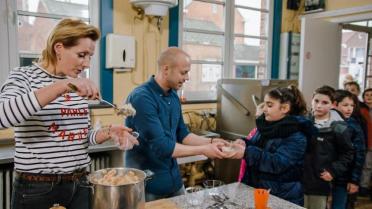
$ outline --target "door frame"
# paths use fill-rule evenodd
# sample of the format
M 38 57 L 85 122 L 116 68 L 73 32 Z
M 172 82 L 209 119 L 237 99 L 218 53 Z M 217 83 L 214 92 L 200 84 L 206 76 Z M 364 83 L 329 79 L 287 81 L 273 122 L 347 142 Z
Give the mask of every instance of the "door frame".
M 371 45 L 372 31 L 372 27 L 363 26 L 348 24 L 342 24 L 342 29 L 346 29 L 358 32 L 362 32 L 367 33 L 367 43 L 365 55 L 364 72 L 364 84 L 363 88 L 364 90 L 367 84 L 368 75 L 369 58 L 370 54 L 369 53 Z
M 362 6 L 348 8 L 345 8 L 341 9 L 322 12 L 318 13 L 314 13 L 306 14 L 301 16 L 301 22 L 304 23 L 306 19 L 307 20 L 312 19 L 319 19 L 331 22 L 340 24 L 341 26 L 348 23 L 366 20 L 372 20 L 372 5 L 366 5 Z M 300 56 L 300 63 L 302 63 L 305 61 L 305 56 L 301 55 Z M 303 31 L 301 31 L 301 40 L 304 36 Z M 371 38 L 370 32 L 368 38 Z M 302 44 L 302 40 L 301 43 L 301 48 L 303 47 Z M 366 69 L 365 68 L 365 73 L 367 73 Z M 340 30 L 340 33 L 342 33 L 342 30 Z M 302 49 L 300 53 L 303 53 Z M 303 66 L 300 64 L 300 68 Z M 299 79 L 299 83 L 303 83 L 300 81 Z M 300 69 L 300 70 L 301 71 L 304 69 Z M 366 75 L 365 78 L 366 80 Z

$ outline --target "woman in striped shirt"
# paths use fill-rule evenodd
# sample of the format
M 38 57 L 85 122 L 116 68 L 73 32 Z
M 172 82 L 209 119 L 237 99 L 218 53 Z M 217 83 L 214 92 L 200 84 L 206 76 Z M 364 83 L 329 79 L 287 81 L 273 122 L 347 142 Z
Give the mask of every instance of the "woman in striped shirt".
M 89 116 L 89 112 L 87 100 L 99 99 L 99 91 L 95 84 L 88 79 L 78 77 L 79 74 L 89 67 L 90 59 L 94 52 L 96 40 L 101 36 L 97 28 L 80 20 L 70 19 L 64 19 L 58 23 L 49 36 L 46 47 L 43 51 L 38 63 L 30 66 L 17 68 L 12 71 L 0 90 L 0 128 L 14 127 L 15 137 L 15 166 L 16 176 L 12 194 L 12 209 L 47 209 L 57 203 L 71 209 L 89 209 L 90 191 L 86 176 L 86 169 L 90 162 L 88 151 L 88 144 L 98 144 L 110 139 L 113 135 L 118 136 L 120 144 L 134 144 L 139 143 L 130 135 L 131 130 L 121 125 L 114 125 L 97 130 L 91 129 Z M 77 91 L 71 91 L 69 84 L 77 86 Z

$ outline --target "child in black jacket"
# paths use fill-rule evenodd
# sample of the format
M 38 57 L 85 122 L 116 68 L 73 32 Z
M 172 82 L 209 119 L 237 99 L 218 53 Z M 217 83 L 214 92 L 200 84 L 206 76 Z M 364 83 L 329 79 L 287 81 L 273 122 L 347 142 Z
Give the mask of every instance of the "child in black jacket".
M 303 179 L 305 198 L 305 208 L 312 209 L 322 209 L 326 208 L 327 198 L 331 190 L 330 182 L 335 178 L 345 175 L 353 159 L 353 147 L 351 140 L 350 132 L 347 125 L 340 115 L 335 110 L 331 110 L 333 106 L 334 98 L 334 90 L 330 87 L 324 86 L 317 89 L 313 95 L 312 104 L 312 117 L 314 124 L 318 129 L 319 133 L 310 140 L 308 148 L 305 158 L 304 173 Z

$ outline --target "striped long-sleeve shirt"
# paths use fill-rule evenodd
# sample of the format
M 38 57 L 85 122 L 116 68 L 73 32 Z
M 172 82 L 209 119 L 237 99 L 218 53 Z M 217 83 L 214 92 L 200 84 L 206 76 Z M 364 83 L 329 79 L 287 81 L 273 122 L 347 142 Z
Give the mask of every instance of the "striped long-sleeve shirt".
M 67 77 L 59 77 L 50 74 L 45 70 L 36 65 L 17 68 L 12 71 L 0 90 L 0 128 L 14 127 L 15 137 L 15 169 L 20 172 L 43 173 L 70 173 L 74 170 L 89 166 L 90 160 L 88 153 L 88 142 L 95 144 L 95 139 L 96 131 L 90 130 L 90 122 L 88 105 L 86 100 L 74 93 L 67 93 L 60 96 L 46 106 L 41 107 L 35 95 L 35 90 L 42 88 Z

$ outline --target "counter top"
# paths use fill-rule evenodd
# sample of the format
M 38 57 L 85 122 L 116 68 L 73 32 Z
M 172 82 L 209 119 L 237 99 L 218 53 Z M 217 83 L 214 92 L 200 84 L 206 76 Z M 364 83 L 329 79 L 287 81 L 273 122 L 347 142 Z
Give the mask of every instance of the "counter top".
M 14 159 L 14 139 L 4 139 L 0 140 L 0 164 L 12 163 L 14 162 L 13 157 Z M 106 151 L 119 150 L 117 146 L 110 140 L 104 143 L 96 145 L 90 145 L 88 149 L 90 154 L 91 153 L 102 152 Z M 182 164 L 187 163 L 204 160 L 208 159 L 206 156 L 202 155 L 195 155 L 197 156 L 182 157 L 177 159 L 178 164 Z M 215 133 L 207 131 L 200 131 L 195 134 L 207 137 L 219 137 L 219 135 Z
M 14 141 L 11 139 L 3 141 L 0 144 L 0 164 L 13 163 L 14 161 Z M 119 150 L 115 144 L 111 141 L 107 141 L 107 142 L 101 144 L 95 145 L 90 145 L 88 148 L 89 153 L 93 153 L 100 152 L 115 150 Z
M 193 156 L 183 157 L 177 158 L 177 162 L 178 164 L 182 164 L 194 162 L 198 161 L 207 160 L 208 158 L 206 156 L 202 155 L 197 155 Z
M 14 144 L 13 140 L 7 140 L 5 144 L 4 141 L 0 144 L 0 164 L 14 163 Z M 111 141 L 107 141 L 107 142 L 101 144 L 95 145 L 90 145 L 88 149 L 89 153 L 104 152 L 106 151 L 119 150 L 115 144 Z M 195 155 L 197 156 L 182 157 L 177 159 L 178 164 L 182 164 L 187 163 L 208 159 L 206 156 L 202 155 Z
M 224 205 L 229 209 L 254 209 L 254 199 L 253 194 L 254 188 L 253 188 L 241 183 L 233 183 L 219 187 L 211 189 L 207 189 L 196 192 L 167 199 L 150 202 L 146 203 L 146 209 L 150 206 L 160 206 L 158 207 L 151 207 L 151 209 L 161 209 L 163 205 L 176 205 L 173 209 L 185 209 L 192 208 L 196 209 L 199 208 L 204 209 L 214 204 L 215 202 L 211 196 L 217 194 L 221 196 L 224 194 L 229 198 Z M 287 201 L 271 195 L 269 198 L 268 207 L 272 209 L 302 209 L 304 208 Z

